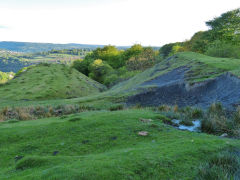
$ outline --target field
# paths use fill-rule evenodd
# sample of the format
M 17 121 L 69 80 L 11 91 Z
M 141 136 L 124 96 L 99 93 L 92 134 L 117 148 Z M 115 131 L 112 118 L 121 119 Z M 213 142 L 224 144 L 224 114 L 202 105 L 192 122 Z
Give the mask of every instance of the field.
M 206 163 L 209 156 L 215 153 L 220 152 L 231 145 L 233 147 L 239 147 L 239 141 L 228 139 L 208 135 L 177 130 L 162 123 L 164 116 L 149 109 L 134 109 L 132 110 L 116 111 L 112 112 L 108 111 L 92 111 L 60 117 L 13 123 L 7 122 L 1 123 L 0 128 L 0 140 L 1 144 L 0 151 L 1 155 L 0 176 L 1 179 L 88 179 L 164 179 L 192 179 L 198 175 L 200 165 Z M 147 123 L 140 122 L 139 118 L 153 119 L 153 122 Z M 141 131 L 146 131 L 150 134 L 144 137 L 137 134 Z
M 0 164 L 0 179 L 50 179 L 164 179 L 202 179 L 221 179 L 238 178 L 240 166 L 238 162 L 240 145 L 239 140 L 201 133 L 185 131 L 180 130 L 167 123 L 172 112 L 164 112 L 159 109 L 166 107 L 143 107 L 139 105 L 129 106 L 126 102 L 128 98 L 142 90 L 137 88 L 144 88 L 149 89 L 154 88 L 143 84 L 180 67 L 187 67 L 191 74 L 185 77 L 188 82 L 193 84 L 211 79 L 228 72 L 238 76 L 240 61 L 236 59 L 228 59 L 214 58 L 194 53 L 187 52 L 178 54 L 161 62 L 153 67 L 139 74 L 125 82 L 119 84 L 108 90 L 103 86 L 66 65 L 41 63 L 30 67 L 18 74 L 15 78 L 0 86 L 0 117 L 1 121 L 0 126 L 0 153 L 1 157 Z M 139 132 L 147 132 L 146 136 L 139 135 Z M 236 162 L 231 160 L 228 159 L 235 158 Z M 226 62 L 231 61 L 234 65 Z M 232 165 L 235 169 L 231 170 Z

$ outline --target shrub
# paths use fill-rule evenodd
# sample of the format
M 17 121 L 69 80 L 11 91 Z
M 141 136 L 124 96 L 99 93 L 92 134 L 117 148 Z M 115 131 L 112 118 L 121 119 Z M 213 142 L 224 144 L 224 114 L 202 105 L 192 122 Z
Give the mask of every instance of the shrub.
M 201 118 L 203 115 L 203 111 L 200 109 L 194 108 L 191 113 L 191 117 L 194 119 Z
M 72 105 L 65 104 L 67 105 L 51 106 L 46 106 L 48 107 L 43 106 L 29 107 L 24 107 L 12 108 L 6 107 L 1 110 L 0 111 L 0 121 L 3 121 L 11 119 L 22 120 L 29 120 L 54 116 L 61 116 L 74 113 L 86 111 L 96 110 L 97 109 L 88 106 Z
M 201 130 L 204 132 L 212 134 L 215 134 L 228 133 L 229 131 L 227 119 L 225 116 L 211 115 L 206 117 L 202 120 L 201 126 Z
M 90 59 L 86 59 L 82 60 L 81 59 L 79 60 L 75 60 L 73 63 L 72 67 L 76 69 L 80 72 L 86 75 L 87 77 L 89 73 L 89 68 L 90 64 L 94 61 Z
M 189 107 L 186 107 L 180 110 L 181 113 L 183 113 L 184 117 L 189 119 L 193 119 L 202 118 L 203 114 L 203 111 L 202 110 L 197 108 L 193 108 L 188 106 Z
M 110 65 L 100 59 L 95 60 L 91 65 L 90 63 L 89 70 L 89 77 L 101 83 L 105 82 L 104 81 L 105 76 L 110 73 L 110 72 L 114 70 L 113 69 Z
M 17 108 L 16 110 L 18 114 L 18 119 L 21 120 L 30 120 L 34 118 L 29 114 L 31 113 L 27 112 L 27 109 L 23 108 Z
M 228 43 L 220 41 L 215 41 L 214 43 L 209 46 L 206 52 L 207 55 L 216 57 L 229 58 L 240 58 L 240 46 L 233 45 L 230 43 Z
M 158 107 L 158 108 L 159 111 L 163 111 L 168 112 L 166 111 L 171 111 L 171 107 L 167 105 L 162 105 Z
M 236 154 L 236 152 L 228 151 L 223 151 L 223 152 L 216 154 L 210 158 L 210 160 L 206 163 L 200 166 L 198 175 L 198 179 L 201 180 L 219 180 L 219 179 L 223 180 L 234 179 L 233 177 L 240 167 L 239 158 Z
M 208 112 L 208 114 L 214 114 L 219 116 L 224 115 L 225 115 L 225 113 L 223 107 L 221 103 L 214 103 L 209 107 Z
M 114 85 L 118 82 L 119 78 L 120 77 L 116 74 L 110 74 L 105 76 L 103 84 L 107 86 L 108 87 L 110 87 Z
M 108 109 L 111 111 L 115 111 L 122 110 L 124 109 L 124 106 L 121 104 L 119 104 L 117 105 L 112 106 Z

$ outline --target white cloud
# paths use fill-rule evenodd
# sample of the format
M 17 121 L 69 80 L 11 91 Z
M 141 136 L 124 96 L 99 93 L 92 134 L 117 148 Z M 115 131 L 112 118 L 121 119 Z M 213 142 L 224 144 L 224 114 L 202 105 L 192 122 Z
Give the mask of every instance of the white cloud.
M 0 40 L 24 41 L 41 42 L 68 43 L 108 44 L 121 45 L 130 45 L 137 42 L 146 45 L 161 45 L 169 42 L 182 41 L 190 37 L 197 31 L 207 29 L 204 22 L 224 12 L 238 7 L 238 0 L 219 1 L 215 0 L 210 1 L 204 0 L 199 1 L 187 0 L 170 0 L 166 1 L 156 0 L 119 0 L 113 1 L 105 0 L 104 3 L 95 0 L 91 0 L 90 3 L 77 3 L 76 1 L 70 0 L 68 4 L 64 6 L 68 1 L 62 1 L 58 4 L 52 0 L 51 4 L 41 3 L 37 6 L 26 6 L 11 6 L 5 3 L 1 6 L 0 11 L 1 23 L 12 28 L 8 29 L 0 29 Z

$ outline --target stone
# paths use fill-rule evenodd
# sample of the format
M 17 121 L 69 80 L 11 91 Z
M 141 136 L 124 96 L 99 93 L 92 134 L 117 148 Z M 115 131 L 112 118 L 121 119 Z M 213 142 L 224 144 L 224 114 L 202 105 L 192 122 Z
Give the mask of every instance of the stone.
M 220 136 L 221 137 L 228 137 L 228 135 L 229 134 L 225 133 Z
M 148 132 L 146 131 L 142 131 L 138 132 L 138 135 L 143 136 L 147 136 L 148 134 Z
M 144 123 L 149 123 L 153 121 L 152 119 L 145 119 L 141 118 L 140 121 Z

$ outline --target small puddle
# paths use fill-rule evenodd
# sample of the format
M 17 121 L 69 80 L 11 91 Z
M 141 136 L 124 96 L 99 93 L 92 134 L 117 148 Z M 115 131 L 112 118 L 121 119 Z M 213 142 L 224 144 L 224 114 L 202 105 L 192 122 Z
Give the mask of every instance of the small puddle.
M 187 126 L 180 124 L 181 120 L 173 120 L 171 121 L 179 126 L 177 128 L 181 130 L 187 130 L 193 132 L 199 132 L 199 127 L 200 129 L 201 124 L 200 120 L 198 120 L 192 121 L 193 125 L 194 126 Z

